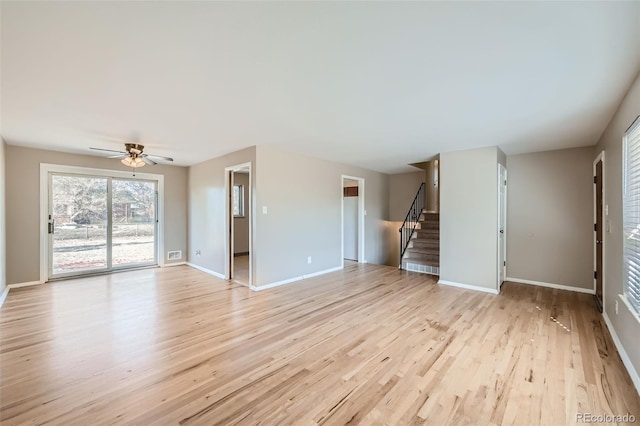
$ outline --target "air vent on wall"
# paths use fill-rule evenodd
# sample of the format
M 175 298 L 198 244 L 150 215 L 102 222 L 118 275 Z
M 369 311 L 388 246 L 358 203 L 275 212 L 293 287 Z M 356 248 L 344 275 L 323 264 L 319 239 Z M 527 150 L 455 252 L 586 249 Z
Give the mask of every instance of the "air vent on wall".
M 169 251 L 167 255 L 167 259 L 170 260 L 178 260 L 182 258 L 182 251 Z

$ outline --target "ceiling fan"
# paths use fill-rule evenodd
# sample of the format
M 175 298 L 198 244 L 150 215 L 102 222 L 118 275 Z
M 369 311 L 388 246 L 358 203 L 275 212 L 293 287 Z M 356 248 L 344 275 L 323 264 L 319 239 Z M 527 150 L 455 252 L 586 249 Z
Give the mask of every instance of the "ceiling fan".
M 93 150 L 118 153 L 117 155 L 113 155 L 106 158 L 122 159 L 120 160 L 124 165 L 135 168 L 142 167 L 146 164 L 151 165 L 157 164 L 157 162 L 148 157 L 158 158 L 165 161 L 174 162 L 173 158 L 156 155 L 145 154 L 143 153 L 144 145 L 133 143 L 125 143 L 125 151 L 121 151 L 90 147 Z

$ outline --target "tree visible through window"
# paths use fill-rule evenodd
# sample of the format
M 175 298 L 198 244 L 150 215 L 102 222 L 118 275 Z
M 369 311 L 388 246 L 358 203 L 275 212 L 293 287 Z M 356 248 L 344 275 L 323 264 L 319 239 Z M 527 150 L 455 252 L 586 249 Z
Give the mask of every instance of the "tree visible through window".
M 233 190 L 233 213 L 234 217 L 244 217 L 244 185 L 234 185 Z

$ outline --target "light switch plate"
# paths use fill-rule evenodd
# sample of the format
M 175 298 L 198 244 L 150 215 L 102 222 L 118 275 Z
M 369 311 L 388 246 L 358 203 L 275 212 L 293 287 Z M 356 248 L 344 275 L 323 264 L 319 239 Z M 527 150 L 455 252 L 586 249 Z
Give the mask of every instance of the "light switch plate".
M 262 212 L 263 214 L 267 214 L 268 212 L 267 206 L 263 206 L 262 208 Z

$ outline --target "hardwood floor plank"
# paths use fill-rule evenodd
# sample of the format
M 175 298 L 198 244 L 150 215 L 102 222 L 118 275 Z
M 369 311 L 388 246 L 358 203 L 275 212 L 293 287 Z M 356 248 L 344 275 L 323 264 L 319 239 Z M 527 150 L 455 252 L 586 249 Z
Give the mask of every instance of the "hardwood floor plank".
M 275 424 L 574 424 L 577 411 L 598 414 L 633 414 L 640 419 L 640 399 L 615 349 L 610 334 L 588 295 L 506 282 L 498 296 L 437 285 L 433 277 L 381 266 L 350 264 L 342 271 L 257 293 L 241 285 L 214 278 L 187 266 L 144 270 L 71 280 L 11 291 L 0 312 L 0 420 L 3 424 Z

